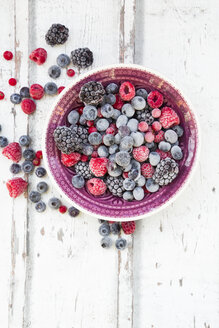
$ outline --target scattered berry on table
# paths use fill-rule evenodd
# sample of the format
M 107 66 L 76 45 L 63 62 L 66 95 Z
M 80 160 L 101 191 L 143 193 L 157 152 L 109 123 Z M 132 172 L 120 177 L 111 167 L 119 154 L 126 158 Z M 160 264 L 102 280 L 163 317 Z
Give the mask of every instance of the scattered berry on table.
M 46 169 L 42 167 L 38 167 L 35 171 L 35 174 L 39 177 L 41 178 L 45 176 L 47 172 L 46 173 Z
M 62 204 L 59 208 L 59 212 L 62 214 L 66 213 L 67 211 L 67 207 L 63 205 Z
M 104 236 L 108 236 L 110 233 L 110 227 L 108 223 L 104 223 L 100 225 L 99 230 L 100 235 Z
M 50 208 L 54 209 L 58 209 L 61 205 L 61 201 L 57 198 L 53 197 L 54 198 L 49 199 L 48 204 Z
M 41 85 L 37 84 L 33 84 L 32 86 L 31 84 L 29 91 L 30 95 L 34 100 L 38 100 L 42 98 L 44 95 L 44 89 Z
M 110 229 L 110 230 L 112 234 L 117 235 L 119 234 L 121 230 L 121 226 L 120 223 L 116 222 L 115 222 L 111 224 Z
M 19 144 L 22 146 L 29 146 L 31 142 L 31 138 L 27 135 L 22 135 L 19 139 Z
M 41 150 L 40 150 L 36 152 L 35 155 L 37 158 L 42 159 L 43 158 L 43 154 Z
M 154 174 L 154 170 L 153 166 L 149 163 L 143 163 L 141 167 L 141 172 L 144 177 L 148 179 L 148 178 L 152 178 L 153 174 Z
M 138 89 L 136 92 L 136 96 L 140 96 L 144 98 L 145 99 L 147 99 L 148 95 L 148 93 L 145 89 L 141 88 L 142 89 Z
M 9 192 L 10 197 L 15 198 L 22 194 L 27 188 L 28 184 L 26 181 L 21 178 L 14 178 L 8 181 L 7 180 L 6 186 Z
M 123 230 L 125 234 L 130 234 L 134 233 L 135 229 L 136 226 L 135 221 L 129 221 L 125 222 L 121 222 L 121 225 Z
M 33 161 L 27 160 L 25 160 L 22 164 L 21 166 L 24 173 L 28 174 L 33 172 L 34 168 L 34 166 L 32 162 Z
M 175 179 L 179 172 L 179 168 L 178 165 L 175 161 L 175 160 L 168 158 L 161 160 L 159 164 L 157 166 L 155 172 L 153 176 L 153 180 L 159 185 L 161 186 L 166 185 L 170 183 Z
M 75 71 L 72 69 L 68 69 L 67 72 L 66 72 L 69 77 L 73 77 L 75 75 Z
M 29 88 L 27 87 L 22 87 L 20 90 L 20 96 L 23 98 L 29 98 L 30 97 Z
M 93 61 L 93 55 L 92 51 L 88 48 L 78 48 L 71 52 L 71 58 L 73 65 L 79 68 L 86 68 L 92 65 Z
M 124 250 L 127 246 L 127 242 L 124 238 L 120 238 L 116 240 L 115 245 L 118 250 Z
M 9 159 L 10 159 L 14 162 L 18 163 L 20 160 L 22 156 L 22 151 L 20 146 L 19 143 L 15 142 L 13 142 L 4 147 L 4 148 L 2 152 L 2 156 L 3 155 Z
M 135 88 L 133 84 L 128 81 L 122 83 L 119 89 L 119 93 L 122 100 L 129 101 L 135 96 Z
M 60 86 L 58 89 L 58 94 L 59 94 L 66 88 L 64 86 Z
M 42 65 L 46 61 L 47 57 L 47 51 L 45 49 L 41 48 L 36 48 L 38 49 L 33 50 L 29 56 L 29 59 L 33 61 L 38 65 Z
M 20 164 L 16 163 L 13 163 L 10 167 L 10 172 L 13 174 L 17 174 L 21 172 L 21 168 Z
M 151 112 L 152 116 L 155 118 L 159 118 L 161 114 L 161 110 L 158 108 L 154 108 Z
M 79 215 L 80 211 L 76 208 L 72 206 L 73 207 L 68 208 L 68 212 L 71 217 L 75 217 Z
M 84 84 L 81 89 L 79 95 L 79 99 L 80 97 L 81 101 L 87 104 L 94 105 L 100 104 L 102 101 L 105 94 L 105 91 L 103 86 L 102 83 L 94 81 L 92 81 Z
M 183 153 L 180 147 L 176 145 L 174 145 L 171 149 L 171 154 L 173 158 L 173 159 L 177 160 L 181 160 L 183 157 Z
M 60 54 L 57 58 L 56 61 L 57 65 L 61 67 L 62 68 L 63 68 L 67 67 L 70 63 L 70 59 L 68 55 L 64 54 Z
M 36 109 L 36 105 L 34 101 L 31 99 L 23 99 L 21 103 L 21 108 L 25 114 L 29 114 L 28 115 L 33 113 Z
M 153 108 L 157 108 L 161 107 L 161 106 L 163 103 L 163 95 L 159 92 L 155 90 L 150 92 L 147 98 L 147 101 L 150 107 Z
M 57 89 L 58 91 L 57 85 L 53 82 L 47 82 L 44 87 L 44 90 L 47 95 L 53 95 L 57 94 Z
M 35 157 L 32 162 L 34 166 L 39 166 L 41 164 L 41 160 L 39 158 Z
M 66 167 L 70 167 L 74 165 L 80 160 L 81 156 L 82 155 L 76 152 L 72 152 L 74 153 L 66 154 L 62 153 L 61 156 L 61 160 L 62 164 L 66 166 Z
M 46 205 L 41 199 L 40 201 L 36 203 L 35 208 L 37 212 L 41 213 L 45 211 L 46 209 Z
M 27 150 L 26 148 L 23 152 L 23 157 L 27 160 L 28 160 L 32 161 L 35 157 L 35 151 L 33 149 L 29 148 Z
M 89 179 L 86 184 L 87 188 L 91 194 L 95 196 L 99 196 L 104 194 L 107 188 L 106 184 L 105 183 L 102 179 L 96 178 L 91 178 L 93 179 Z
M 9 85 L 11 86 L 15 86 L 17 84 L 17 80 L 14 78 L 10 78 L 8 81 Z
M 3 148 L 7 146 L 8 144 L 8 139 L 5 137 L 4 136 L 0 136 L 0 147 Z
M 0 100 L 3 100 L 5 96 L 3 92 L 1 90 L 0 92 Z
M 13 57 L 13 53 L 10 51 L 5 51 L 3 54 L 4 59 L 9 60 L 7 61 L 12 60 Z
M 59 77 L 61 75 L 61 71 L 60 67 L 56 65 L 52 65 L 48 70 L 48 74 L 51 78 L 55 79 Z
M 83 176 L 78 174 L 72 177 L 72 184 L 75 188 L 79 189 L 83 188 L 85 184 L 85 180 Z
M 37 191 L 41 193 L 47 192 L 48 188 L 48 184 L 46 182 L 42 181 L 38 183 L 37 186 Z
M 63 44 L 67 41 L 69 34 L 69 29 L 63 25 L 61 24 L 52 24 L 52 25 L 47 32 L 45 36 L 46 43 L 52 46 L 56 45 Z
M 100 242 L 101 246 L 104 248 L 110 248 L 112 245 L 112 239 L 110 237 L 106 236 L 107 237 L 103 237 Z
M 21 98 L 20 94 L 15 93 L 10 96 L 10 101 L 14 104 L 20 104 L 22 100 L 22 96 Z
M 38 203 L 41 199 L 41 194 L 39 192 L 35 191 L 31 191 L 29 194 L 29 198 L 31 202 L 36 203 Z

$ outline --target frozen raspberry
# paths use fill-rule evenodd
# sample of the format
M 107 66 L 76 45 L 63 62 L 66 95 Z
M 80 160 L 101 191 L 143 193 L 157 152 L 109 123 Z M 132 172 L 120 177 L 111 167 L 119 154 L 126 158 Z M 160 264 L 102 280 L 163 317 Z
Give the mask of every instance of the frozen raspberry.
M 125 234 L 130 234 L 134 233 L 135 229 L 135 221 L 128 221 L 126 222 L 121 222 L 121 225 L 123 230 Z
M 89 126 L 88 133 L 90 134 L 94 132 L 98 132 L 97 131 L 96 127 L 92 126 L 90 128 Z
M 21 108 L 25 114 L 29 114 L 28 115 L 33 113 L 36 109 L 36 105 L 34 101 L 31 99 L 23 99 L 21 103 Z
M 156 108 L 160 107 L 163 103 L 163 95 L 159 92 L 155 90 L 156 91 L 151 91 L 148 96 L 147 99 L 147 101 L 150 107 L 152 108 Z
M 93 152 L 91 155 L 92 158 L 98 158 L 98 156 L 99 156 L 97 151 L 96 150 L 94 151 Z
M 154 174 L 154 170 L 153 166 L 149 163 L 144 163 L 141 167 L 141 174 L 146 178 L 152 178 L 153 174 Z
M 118 94 L 116 96 L 116 101 L 114 105 L 113 106 L 114 108 L 120 110 L 124 104 L 124 103 Z
M 149 155 L 149 149 L 145 146 L 139 146 L 141 147 L 134 148 L 133 151 L 133 155 L 134 159 L 140 162 L 142 162 L 146 161 Z
M 156 149 L 156 151 L 160 156 L 161 160 L 167 158 L 167 157 L 171 158 L 172 157 L 170 152 L 168 151 L 169 152 L 165 152 L 159 149 Z
M 9 192 L 10 197 L 15 198 L 22 194 L 27 188 L 28 183 L 26 181 L 21 178 L 14 178 L 10 180 L 6 183 L 6 186 Z
M 35 157 L 35 158 L 32 162 L 34 166 L 39 166 L 41 162 L 41 160 L 39 158 Z
M 139 123 L 138 126 L 138 130 L 142 132 L 146 132 L 148 130 L 148 126 L 147 122 L 143 121 Z
M 161 130 L 156 134 L 155 135 L 154 140 L 157 144 L 158 143 L 164 140 L 164 132 L 165 131 Z
M 59 207 L 59 212 L 63 214 L 66 213 L 67 209 L 67 207 L 62 205 Z
M 107 172 L 107 167 L 108 159 L 103 157 L 101 158 L 92 158 L 89 163 L 89 166 L 91 171 L 96 177 L 100 177 L 104 176 Z
M 66 88 L 64 86 L 60 86 L 58 89 L 58 94 L 59 94 Z
M 29 57 L 32 61 L 34 61 L 37 65 L 41 65 L 46 62 L 47 56 L 47 51 L 45 49 L 41 48 L 38 48 L 31 52 L 31 53 Z
M 68 167 L 70 167 L 74 165 L 80 160 L 81 156 L 82 155 L 76 152 L 72 152 L 74 153 L 66 154 L 62 153 L 61 156 L 61 160 L 62 164 Z
M 9 159 L 10 159 L 14 162 L 18 163 L 20 160 L 22 156 L 22 150 L 19 144 L 20 143 L 14 142 L 9 144 L 3 149 L 2 154 L 3 155 Z
M 8 61 L 12 59 L 13 57 L 13 55 L 11 51 L 5 51 L 3 54 L 4 59 L 8 60 Z
M 162 128 L 161 124 L 159 123 L 161 122 L 155 121 L 152 123 L 152 129 L 156 132 L 160 131 Z
M 154 141 L 154 134 L 151 132 L 147 132 L 145 135 L 145 141 L 148 143 L 150 143 Z
M 123 177 L 124 179 L 128 178 L 128 172 L 123 172 Z
M 107 187 L 103 180 L 98 178 L 93 178 L 89 180 L 88 180 L 86 184 L 87 188 L 91 194 L 95 196 L 99 196 L 104 194 L 107 188 Z
M 33 84 L 33 86 L 32 84 L 29 90 L 30 94 L 30 95 L 33 99 L 38 100 L 42 98 L 44 94 L 44 89 L 41 85 L 37 84 Z
M 83 155 L 82 155 L 80 160 L 83 162 L 87 162 L 89 158 L 87 157 L 89 156 Z
M 180 121 L 179 117 L 175 111 L 170 107 L 163 107 L 161 111 L 161 115 L 159 119 L 159 120 L 164 129 L 167 129 L 174 125 L 179 125 L 180 123 Z
M 5 96 L 3 92 L 1 90 L 0 92 L 0 100 L 3 100 Z
M 156 118 L 160 117 L 161 113 L 161 110 L 158 108 L 154 108 L 151 112 L 152 116 L 155 118 Z
M 119 92 L 120 96 L 123 100 L 128 101 L 132 99 L 135 95 L 135 89 L 134 85 L 127 81 L 128 82 L 123 82 L 120 87 Z
M 9 85 L 11 86 L 15 86 L 17 84 L 17 80 L 14 78 L 10 78 L 8 81 Z
M 67 70 L 67 74 L 69 77 L 73 77 L 75 75 L 75 71 L 73 69 L 69 69 Z
M 36 158 L 41 159 L 43 158 L 43 154 L 41 150 L 40 150 L 38 151 L 37 151 L 35 155 L 36 155 Z

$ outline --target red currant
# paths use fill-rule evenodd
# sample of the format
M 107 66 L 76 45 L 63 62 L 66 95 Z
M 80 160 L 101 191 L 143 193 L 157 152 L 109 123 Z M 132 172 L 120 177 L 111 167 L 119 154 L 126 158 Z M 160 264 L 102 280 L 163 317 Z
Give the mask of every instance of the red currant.
M 62 204 L 59 208 L 59 212 L 63 214 L 66 213 L 67 209 L 67 207 L 63 205 Z
M 10 78 L 8 81 L 9 85 L 14 86 L 18 83 L 17 82 L 15 78 Z
M 36 158 L 41 159 L 43 158 L 43 155 L 41 150 L 40 150 L 36 152 Z
M 60 94 L 63 90 L 65 87 L 64 86 L 60 86 L 58 89 L 58 94 Z
M 67 74 L 69 77 L 73 77 L 75 75 L 75 71 L 73 69 L 69 69 L 67 70 Z
M 12 59 L 13 57 L 13 55 L 11 51 L 5 51 L 3 54 L 4 59 L 8 60 L 8 61 Z
M 40 159 L 36 157 L 32 162 L 34 166 L 39 166 L 41 161 L 40 160 Z
M 0 92 L 0 100 L 3 100 L 5 96 L 3 92 L 1 90 Z

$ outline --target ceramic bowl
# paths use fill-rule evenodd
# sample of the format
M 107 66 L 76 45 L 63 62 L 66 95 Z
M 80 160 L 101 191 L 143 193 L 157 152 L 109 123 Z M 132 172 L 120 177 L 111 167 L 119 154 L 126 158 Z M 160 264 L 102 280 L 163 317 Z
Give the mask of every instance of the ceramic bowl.
M 132 65 L 120 64 L 96 69 L 80 76 L 64 89 L 57 99 L 47 119 L 43 139 L 43 149 L 45 162 L 49 175 L 60 193 L 72 204 L 84 212 L 92 216 L 120 221 L 130 220 L 134 220 L 149 216 L 161 210 L 173 201 L 180 194 L 191 179 L 191 174 L 194 170 L 197 161 L 199 150 L 199 131 L 196 116 L 187 99 L 185 99 L 180 90 L 171 82 L 159 74 L 138 65 Z M 81 189 L 75 189 L 72 185 L 71 181 L 74 174 L 72 170 L 62 165 L 60 159 L 60 151 L 57 150 L 53 138 L 53 132 L 56 127 L 60 125 L 65 125 L 67 121 L 66 117 L 72 109 L 80 107 L 81 103 L 78 96 L 81 86 L 85 83 L 92 80 L 99 81 L 105 86 L 111 82 L 120 83 L 124 81 L 131 81 L 137 88 L 144 87 L 149 91 L 155 89 L 159 90 L 164 96 L 167 105 L 173 107 L 180 117 L 181 125 L 184 129 L 184 134 L 180 142 L 183 149 L 184 156 L 179 164 L 180 168 L 180 172 L 176 179 L 169 185 L 161 188 L 158 192 L 146 195 L 142 201 L 136 201 L 128 202 L 120 198 L 113 196 L 109 191 L 100 197 L 96 197 L 90 194 L 85 188 Z

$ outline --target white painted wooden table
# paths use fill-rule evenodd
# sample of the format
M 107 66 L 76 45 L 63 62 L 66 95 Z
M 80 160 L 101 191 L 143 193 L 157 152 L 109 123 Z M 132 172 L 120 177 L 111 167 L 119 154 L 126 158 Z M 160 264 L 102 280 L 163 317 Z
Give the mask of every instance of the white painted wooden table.
M 28 131 L 33 140 L 33 148 L 41 149 L 41 125 L 54 99 L 47 97 L 37 103 L 37 112 L 31 117 L 25 116 L 18 106 L 13 107 L 9 100 L 10 94 L 22 86 L 37 83 L 43 84 L 48 81 L 47 70 L 50 65 L 55 63 L 56 56 L 62 52 L 68 53 L 78 47 L 87 46 L 93 50 L 95 59 L 93 67 L 120 62 L 134 62 L 159 71 L 174 81 L 190 98 L 199 116 L 203 136 L 202 153 L 196 174 L 188 188 L 174 204 L 161 213 L 137 222 L 137 230 L 128 250 L 120 254 L 114 249 L 105 251 L 99 247 L 98 225 L 97 220 L 82 214 L 74 220 L 67 215 L 61 215 L 48 209 L 44 214 L 37 214 L 33 206 L 23 196 L 15 200 L 10 199 L 6 191 L 5 182 L 10 177 L 8 159 L 1 157 L 1 175 L 0 202 L 1 206 L 0 227 L 0 328 L 103 328 L 219 328 L 219 225 L 218 204 L 219 160 L 218 151 L 219 133 L 218 94 L 219 58 L 219 6 L 217 0 L 135 0 L 65 0 L 1 0 L 0 20 L 1 24 L 0 51 L 11 50 L 16 54 L 15 61 L 7 62 L 0 55 L 0 90 L 4 90 L 8 101 L 0 102 L 0 122 L 3 127 L 3 133 L 12 141 Z M 64 23 L 71 30 L 69 39 L 65 46 L 51 48 L 44 42 L 44 36 L 51 23 Z M 48 59 L 45 65 L 37 66 L 28 60 L 28 54 L 37 47 L 45 47 L 48 51 Z M 72 80 L 63 72 L 58 81 L 58 85 L 66 85 Z M 7 86 L 7 79 L 14 75 L 19 82 L 16 88 Z M 37 179 L 33 175 L 29 179 L 31 189 L 36 185 Z M 47 198 L 58 193 L 52 188 Z

